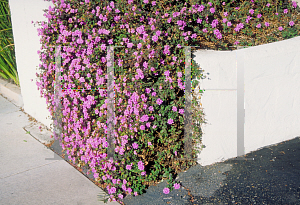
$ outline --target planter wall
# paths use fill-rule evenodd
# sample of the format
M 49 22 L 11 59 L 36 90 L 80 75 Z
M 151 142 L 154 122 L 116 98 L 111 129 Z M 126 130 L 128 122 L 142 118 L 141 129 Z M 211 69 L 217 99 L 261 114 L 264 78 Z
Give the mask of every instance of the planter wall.
M 236 64 L 238 55 L 240 63 L 244 65 L 245 99 L 245 114 L 244 139 L 245 153 L 255 150 L 261 147 L 293 138 L 300 135 L 300 96 L 299 92 L 300 84 L 300 56 L 299 52 L 300 44 L 300 37 L 287 40 L 235 51 L 197 51 L 195 59 L 205 71 L 210 73 L 209 78 L 201 81 L 201 89 L 206 89 L 201 99 L 208 124 L 203 126 L 203 143 L 206 147 L 202 151 L 198 157 L 202 159 L 198 161 L 202 166 L 237 156 L 237 90 L 220 91 L 208 89 L 237 89 L 237 71 Z M 49 128 L 52 121 L 48 118 L 50 114 L 46 107 L 46 100 L 41 97 L 36 85 L 36 74 L 38 66 L 41 62 L 37 53 L 41 46 L 37 30 L 31 21 L 46 21 L 43 10 L 53 6 L 51 2 L 40 0 L 9 0 L 14 38 L 17 65 L 25 111 Z
M 9 1 L 14 39 L 16 60 L 20 83 L 21 90 L 24 106 L 24 111 L 45 125 L 49 128 L 51 122 L 53 121 L 47 118 L 50 114 L 46 107 L 46 100 L 40 97 L 40 91 L 37 90 L 36 81 L 36 72 L 38 72 L 38 67 L 41 62 L 37 53 L 37 51 L 41 48 L 40 37 L 37 30 L 38 26 L 34 26 L 31 22 L 42 21 L 46 21 L 43 10 L 48 9 L 50 5 L 53 6 L 52 2 L 41 0 L 9 0 Z
M 208 77 L 200 81 L 200 86 L 201 90 L 205 90 L 201 98 L 202 107 L 206 116 L 207 124 L 203 124 L 202 129 L 203 133 L 202 142 L 205 146 L 198 157 L 198 162 L 203 166 L 218 162 L 234 157 L 240 156 L 268 145 L 271 145 L 300 136 L 300 37 L 293 37 L 295 38 L 269 44 L 229 51 L 196 50 L 194 54 L 197 56 L 194 59 L 206 73 L 209 73 Z M 239 93 L 245 96 L 243 98 L 244 102 L 237 100 L 242 98 L 238 96 L 238 82 L 244 91 Z M 244 82 L 242 82 L 242 71 L 244 68 Z M 238 152 L 244 142 L 244 150 Z

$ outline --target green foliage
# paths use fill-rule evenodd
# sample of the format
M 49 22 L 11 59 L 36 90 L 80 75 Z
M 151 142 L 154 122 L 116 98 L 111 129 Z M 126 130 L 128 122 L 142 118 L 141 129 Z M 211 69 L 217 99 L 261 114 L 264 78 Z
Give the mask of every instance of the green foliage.
M 19 87 L 19 79 L 16 67 L 15 53 L 14 48 L 14 44 L 13 37 L 11 20 L 10 16 L 11 16 L 9 7 L 8 0 L 3 0 L 1 1 L 0 2 L 0 76 L 6 79 L 12 79 Z
M 54 91 L 52 83 L 54 79 L 54 69 L 50 70 L 54 63 L 54 50 L 50 46 L 61 44 L 75 49 L 71 51 L 64 50 L 62 75 L 71 78 L 62 80 L 62 85 L 71 84 L 79 88 L 98 87 L 106 89 L 106 58 L 107 51 L 100 46 L 122 46 L 114 48 L 115 83 L 116 117 L 122 116 L 124 120 L 118 118 L 115 128 L 119 136 L 115 138 L 115 145 L 124 148 L 124 153 L 116 151 L 115 155 L 118 159 L 113 162 L 116 170 L 101 168 L 111 163 L 106 158 L 100 160 L 94 167 L 100 179 L 107 174 L 111 175 L 114 179 L 127 180 L 132 192 L 143 193 L 150 183 L 157 183 L 163 179 L 168 179 L 170 190 L 178 173 L 197 164 L 194 159 L 199 151 L 194 146 L 200 142 L 202 134 L 200 124 L 204 122 L 204 115 L 194 94 L 192 101 L 192 125 L 193 132 L 192 141 L 192 159 L 183 159 L 184 155 L 184 115 L 177 112 L 185 107 L 185 96 L 184 89 L 180 88 L 178 81 L 185 82 L 185 63 L 191 63 L 191 77 L 193 89 L 199 86 L 199 80 L 205 78 L 201 69 L 194 61 L 186 62 L 184 46 L 196 46 L 218 50 L 226 50 L 240 40 L 242 45 L 258 45 L 253 40 L 253 34 L 251 25 L 246 27 L 242 33 L 234 31 L 234 26 L 249 13 L 249 9 L 235 3 L 233 6 L 240 6 L 240 10 L 233 10 L 227 5 L 223 5 L 218 2 L 212 3 L 217 11 L 226 8 L 231 13 L 228 19 L 232 21 L 233 26 L 229 29 L 220 23 L 218 28 L 220 32 L 225 30 L 232 39 L 221 40 L 214 34 L 216 30 L 210 25 L 215 18 L 222 19 L 223 12 L 211 14 L 207 9 L 200 13 L 194 14 L 187 12 L 196 1 L 158 1 L 156 6 L 152 6 L 151 2 L 146 4 L 141 1 L 134 1 L 131 5 L 126 1 L 114 1 L 114 7 L 119 8 L 120 14 L 114 9 L 110 12 L 105 10 L 110 2 L 104 1 L 93 1 L 84 4 L 74 0 L 65 0 L 66 5 L 70 3 L 71 9 L 79 9 L 75 12 L 66 11 L 60 1 L 56 2 L 56 8 L 52 11 L 45 11 L 58 18 L 49 20 L 49 30 L 44 28 L 42 38 L 45 51 L 41 53 L 41 58 L 47 65 L 49 69 L 40 68 L 44 73 L 40 75 L 41 87 L 49 100 L 49 108 L 53 110 L 52 100 Z M 105 123 L 107 119 L 104 96 L 99 96 L 98 91 L 84 91 L 63 95 L 66 110 L 64 125 L 72 128 L 63 130 L 66 137 L 63 141 L 64 146 L 77 161 L 84 163 L 80 158 L 85 153 L 91 156 L 87 164 L 93 169 L 92 160 L 97 157 L 92 153 L 96 150 L 98 156 L 107 153 L 107 147 L 89 142 L 106 136 L 106 129 L 97 122 Z M 161 16 L 155 12 L 167 13 L 171 16 L 174 11 L 180 12 L 185 6 L 187 15 L 180 14 L 170 22 L 165 18 L 156 18 Z M 121 188 L 121 184 L 115 185 L 111 180 L 107 179 L 102 181 L 118 189 L 112 195 L 125 194 Z M 149 36 L 148 40 L 143 41 L 143 35 L 135 33 L 137 29 L 142 25 Z M 154 117 L 150 129 L 141 119 L 144 115 Z M 72 73 L 76 58 L 82 61 L 78 64 L 85 69 L 78 68 L 76 74 Z M 275 40 L 272 36 L 263 38 L 258 34 L 257 39 L 261 39 L 261 43 Z M 179 20 L 189 21 L 181 31 L 177 24 Z M 189 32 L 198 34 L 197 38 L 190 37 L 186 40 L 183 34 Z M 62 37 L 63 30 L 75 32 L 73 36 Z M 157 41 L 152 39 L 157 29 L 161 31 Z M 85 147 L 75 148 L 74 143 L 79 144 L 86 143 Z M 84 79 L 86 84 L 80 83 L 75 74 Z M 105 34 L 99 34 L 100 28 L 111 32 Z M 138 110 L 139 114 L 128 112 L 133 107 Z M 264 7 L 258 7 L 255 12 L 263 13 Z M 98 7 L 101 18 L 92 11 Z M 67 110 L 78 109 L 77 116 Z M 150 18 L 156 19 L 152 26 L 148 24 Z M 133 43 L 133 47 L 128 49 L 125 37 L 129 43 Z M 88 100 L 92 96 L 97 96 L 94 103 Z M 142 108 L 146 104 L 147 108 L 153 105 L 153 111 Z M 100 26 L 98 22 L 104 15 L 107 19 L 102 21 Z M 196 23 L 198 18 L 204 19 L 202 24 Z M 81 126 L 77 127 L 78 132 L 73 129 L 79 121 Z M 169 54 L 163 51 L 169 45 Z M 137 9 L 135 15 L 132 8 L 133 4 Z M 94 114 L 96 110 L 103 115 L 98 116 Z M 209 28 L 207 33 L 202 32 L 204 28 Z M 102 85 L 97 84 L 96 81 L 100 82 L 102 77 Z M 132 124 L 132 129 L 124 125 Z M 141 48 L 136 47 L 138 43 L 142 44 Z M 114 20 L 119 14 L 120 20 Z M 144 69 L 144 62 L 149 65 Z M 91 43 L 96 41 L 97 37 L 99 41 L 95 44 Z M 75 44 L 81 40 L 85 43 Z M 123 30 L 122 25 L 129 27 Z M 173 111 L 173 107 L 177 107 L 177 111 Z M 300 34 L 293 31 L 292 35 Z M 135 29 L 132 34 L 129 29 Z M 88 72 L 92 77 L 86 77 Z M 146 17 L 142 22 L 141 16 Z M 149 59 L 150 54 L 155 57 Z M 75 104 L 68 103 L 66 99 Z M 58 39 L 59 34 L 63 39 Z M 191 51 L 198 49 L 193 47 Z M 125 111 L 128 111 L 125 119 Z M 126 137 L 127 142 L 122 141 Z M 162 104 L 158 103 L 161 98 Z M 97 32 L 92 31 L 97 28 Z M 73 121 L 69 119 L 73 116 Z

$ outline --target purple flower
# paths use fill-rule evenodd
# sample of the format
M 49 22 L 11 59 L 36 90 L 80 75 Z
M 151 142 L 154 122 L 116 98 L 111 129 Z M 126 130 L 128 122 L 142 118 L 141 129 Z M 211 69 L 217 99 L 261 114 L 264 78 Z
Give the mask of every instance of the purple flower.
M 180 188 L 180 184 L 176 183 L 175 182 L 174 187 L 175 189 L 179 189 Z
M 159 98 L 158 98 L 156 102 L 157 104 L 161 105 L 163 101 Z
M 152 6 L 155 6 L 156 4 L 156 2 L 154 1 L 152 1 Z
M 177 111 L 177 107 L 173 106 L 172 109 L 172 111 L 176 112 Z
M 215 9 L 214 8 L 210 8 L 210 12 L 213 13 L 215 12 Z
M 249 13 L 253 15 L 254 11 L 255 10 L 251 9 L 250 8 Z
M 233 24 L 230 22 L 231 21 L 227 22 L 227 26 L 229 27 Z
M 227 19 L 228 18 L 224 18 L 223 21 L 223 23 L 226 23 Z
M 257 26 L 257 28 L 261 28 L 261 24 L 257 24 L 256 28 Z
M 150 2 L 147 0 L 142 1 L 146 4 Z
M 182 114 L 184 114 L 184 109 L 179 109 L 179 113 Z
M 173 124 L 174 120 L 173 122 L 173 119 L 168 119 L 168 123 L 167 121 L 168 124 Z
M 204 28 L 202 31 L 205 33 L 209 32 L 208 31 L 207 28 Z
M 145 126 L 143 125 L 141 125 L 140 128 L 141 130 L 145 130 Z
M 170 192 L 169 188 L 164 188 L 163 191 L 164 194 L 169 194 L 169 190 Z
M 288 13 L 288 9 L 284 9 L 284 13 L 287 14 Z
M 293 26 L 294 24 L 293 20 L 292 22 L 291 20 L 289 23 L 290 26 Z
M 283 30 L 283 27 L 281 26 L 277 28 L 281 31 Z
M 297 6 L 297 2 L 296 1 L 292 1 L 292 5 L 295 9 Z
M 153 106 L 150 106 L 149 109 L 149 111 L 154 111 Z
M 269 23 L 267 22 L 265 22 L 265 26 L 268 27 L 269 25 Z
M 152 38 L 152 39 L 155 43 L 158 39 L 158 38 L 155 34 Z
M 182 76 L 182 72 L 178 72 L 177 75 L 180 79 Z
M 153 91 L 152 96 L 156 96 L 156 92 L 154 92 Z
M 102 44 L 101 47 L 102 50 L 105 50 L 106 48 L 105 44 Z
M 85 82 L 84 78 L 82 77 L 80 77 L 79 81 L 83 83 L 84 82 Z
M 134 149 L 138 149 L 138 145 L 139 146 L 136 142 L 134 143 L 132 144 L 134 145 L 132 145 Z
M 198 18 L 197 21 L 197 23 L 201 24 L 202 20 L 203 19 Z
M 259 14 L 258 13 L 257 18 L 259 18 L 263 15 Z
M 224 16 L 227 17 L 228 16 L 228 12 L 224 12 Z
M 110 190 L 110 194 L 112 194 L 116 192 L 116 188 L 114 187 L 113 186 Z
M 126 169 L 129 170 L 131 170 L 131 165 L 126 165 Z
M 237 32 L 242 28 L 244 27 L 243 23 L 238 23 L 240 24 L 237 24 L 236 28 L 234 30 Z
M 240 44 L 239 43 L 239 41 L 235 41 L 234 45 Z

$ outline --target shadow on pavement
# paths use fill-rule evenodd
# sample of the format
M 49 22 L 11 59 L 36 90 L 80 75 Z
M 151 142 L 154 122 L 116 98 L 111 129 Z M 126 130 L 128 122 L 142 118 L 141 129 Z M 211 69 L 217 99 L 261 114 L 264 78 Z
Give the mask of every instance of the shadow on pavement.
M 254 158 L 254 161 L 236 160 L 231 159 L 217 164 L 232 164 L 232 170 L 225 172 L 226 179 L 224 181 L 224 185 L 211 196 L 206 196 L 200 191 L 198 192 L 198 196 L 194 195 L 194 201 L 188 204 L 290 204 L 300 204 L 300 139 L 300 137 L 258 150 L 244 156 L 248 158 Z

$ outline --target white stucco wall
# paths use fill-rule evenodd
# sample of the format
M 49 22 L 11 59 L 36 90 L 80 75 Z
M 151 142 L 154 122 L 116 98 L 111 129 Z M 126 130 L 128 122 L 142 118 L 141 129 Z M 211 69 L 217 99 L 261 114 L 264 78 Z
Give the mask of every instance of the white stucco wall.
M 204 124 L 202 128 L 204 133 L 202 141 L 205 147 L 198 156 L 198 162 L 203 166 L 222 161 L 233 157 L 237 157 L 237 89 L 237 70 L 237 56 L 241 56 L 244 67 L 244 106 L 245 112 L 244 135 L 244 152 L 245 154 L 265 146 L 274 144 L 300 136 L 300 37 L 296 37 L 291 39 L 286 40 L 253 47 L 245 48 L 233 51 L 223 51 L 201 50 L 196 51 L 194 60 L 209 74 L 207 78 L 200 81 L 200 89 L 205 90 L 201 99 L 202 106 L 208 123 Z M 234 89 L 232 90 L 217 90 L 219 89 Z M 242 54 L 238 52 L 244 52 L 244 56 L 239 54 Z
M 43 10 L 48 9 L 50 5 L 53 6 L 52 2 L 41 0 L 9 0 L 14 39 L 16 60 L 20 82 L 21 92 L 23 99 L 24 107 L 24 111 L 45 125 L 49 128 L 52 120 L 45 118 L 51 115 L 50 114 L 46 107 L 46 100 L 40 97 L 40 91 L 37 90 L 36 81 L 36 72 L 38 72 L 37 68 L 41 62 L 37 53 L 37 51 L 41 48 L 40 37 L 37 30 L 38 26 L 34 26 L 31 22 L 42 21 L 46 21 L 46 17 L 43 16 Z

